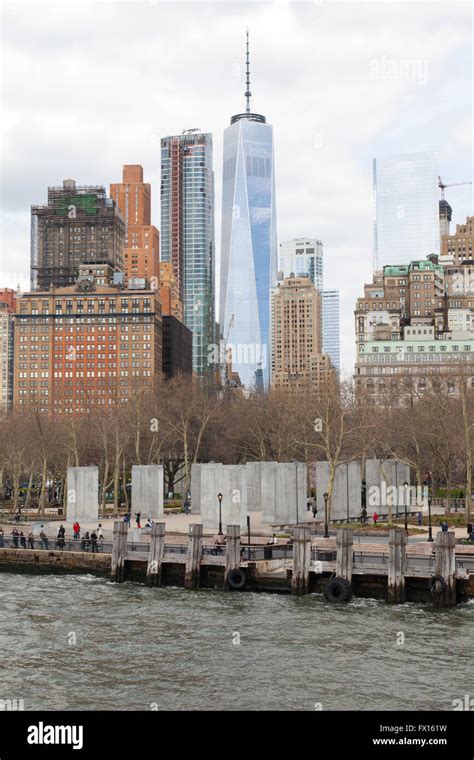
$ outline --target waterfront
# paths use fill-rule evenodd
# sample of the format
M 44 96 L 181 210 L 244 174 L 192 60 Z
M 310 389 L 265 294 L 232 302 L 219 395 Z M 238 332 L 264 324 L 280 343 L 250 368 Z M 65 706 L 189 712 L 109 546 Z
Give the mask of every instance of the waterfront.
M 146 587 L 130 583 L 118 585 L 90 575 L 54 575 L 38 576 L 2 573 L 3 616 L 0 643 L 4 658 L 0 679 L 0 699 L 24 699 L 24 710 L 47 709 L 111 710 L 190 709 L 314 710 L 317 702 L 326 710 L 452 710 L 452 701 L 473 692 L 469 655 L 474 615 L 474 603 L 437 611 L 430 606 L 407 604 L 394 607 L 374 600 L 356 599 L 347 606 L 328 605 L 321 596 L 294 596 Z M 405 645 L 396 644 L 403 632 Z M 233 644 L 240 634 L 240 645 Z

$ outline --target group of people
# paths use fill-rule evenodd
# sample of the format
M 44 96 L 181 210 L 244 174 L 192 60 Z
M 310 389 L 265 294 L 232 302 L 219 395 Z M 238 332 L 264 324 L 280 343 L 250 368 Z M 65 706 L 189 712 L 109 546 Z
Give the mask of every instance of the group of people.
M 35 534 L 31 529 L 27 535 L 15 525 L 11 532 L 13 545 L 14 549 L 19 547 L 32 549 L 39 548 L 49 550 L 49 538 L 42 524 L 39 534 Z M 99 541 L 104 541 L 104 536 L 102 524 L 99 524 L 97 530 L 86 531 L 81 540 L 81 529 L 80 524 L 76 521 L 73 525 L 73 542 L 80 541 L 80 548 L 84 551 L 98 552 Z M 64 550 L 66 542 L 66 530 L 62 524 L 58 529 L 55 543 L 55 547 L 60 550 Z M 4 548 L 4 530 L 0 526 L 0 548 Z M 35 546 L 35 541 L 39 541 L 39 546 Z

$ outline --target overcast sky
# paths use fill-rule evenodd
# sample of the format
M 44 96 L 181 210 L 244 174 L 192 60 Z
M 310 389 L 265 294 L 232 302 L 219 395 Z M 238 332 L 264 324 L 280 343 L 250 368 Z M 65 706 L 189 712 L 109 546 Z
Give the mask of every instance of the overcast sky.
M 446 182 L 472 179 L 472 11 L 470 3 L 442 2 L 348 2 L 308 0 L 268 3 L 190 2 L 154 0 L 147 2 L 2 3 L 2 169 L 0 286 L 29 288 L 30 205 L 47 202 L 47 185 L 57 185 L 70 176 L 80 184 L 104 184 L 120 181 L 122 163 L 141 163 L 152 188 L 152 220 L 159 228 L 159 141 L 162 136 L 179 133 L 187 127 L 213 132 L 216 185 L 216 243 L 219 256 L 223 131 L 232 115 L 244 109 L 244 44 L 247 25 L 251 35 L 252 107 L 274 125 L 278 241 L 305 236 L 318 237 L 324 243 L 325 287 L 339 287 L 341 294 L 342 367 L 350 373 L 355 358 L 353 316 L 355 300 L 371 277 L 373 240 L 372 157 L 393 153 L 440 150 L 442 175 Z M 453 223 L 460 223 L 473 211 L 470 186 L 449 189 L 446 196 L 453 207 Z

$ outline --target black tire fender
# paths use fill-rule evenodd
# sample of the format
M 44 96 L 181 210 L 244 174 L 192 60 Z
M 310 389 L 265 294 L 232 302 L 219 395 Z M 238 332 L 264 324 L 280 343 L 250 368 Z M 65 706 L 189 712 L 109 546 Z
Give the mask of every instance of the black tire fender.
M 324 590 L 324 595 L 326 600 L 332 603 L 339 603 L 343 602 L 346 603 L 351 601 L 353 594 L 351 585 L 349 581 L 341 577 L 335 577 L 329 581 Z
M 229 571 L 228 575 L 226 580 L 229 587 L 234 590 L 238 590 L 242 589 L 245 585 L 247 579 L 244 571 L 240 568 L 236 568 Z
M 439 595 L 443 594 L 446 589 L 446 582 L 443 576 L 438 574 L 436 574 L 430 577 L 429 583 L 429 587 L 430 591 L 433 595 Z

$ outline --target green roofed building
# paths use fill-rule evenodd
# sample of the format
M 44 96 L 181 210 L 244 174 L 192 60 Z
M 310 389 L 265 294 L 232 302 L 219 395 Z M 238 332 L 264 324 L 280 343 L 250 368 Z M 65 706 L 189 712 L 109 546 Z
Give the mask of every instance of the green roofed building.
M 89 263 L 93 264 L 100 263 L 109 264 L 114 270 L 124 272 L 123 250 L 125 238 L 125 223 L 118 208 L 112 199 L 107 198 L 105 188 L 101 186 L 77 186 L 74 180 L 66 179 L 60 187 L 48 187 L 48 204 L 31 207 L 31 286 L 33 290 L 47 291 L 51 288 L 65 287 L 75 283 L 81 264 Z

